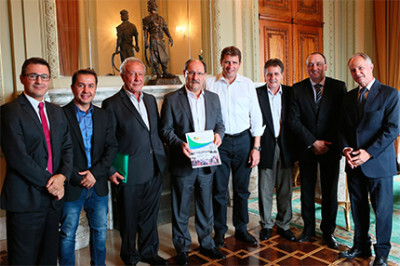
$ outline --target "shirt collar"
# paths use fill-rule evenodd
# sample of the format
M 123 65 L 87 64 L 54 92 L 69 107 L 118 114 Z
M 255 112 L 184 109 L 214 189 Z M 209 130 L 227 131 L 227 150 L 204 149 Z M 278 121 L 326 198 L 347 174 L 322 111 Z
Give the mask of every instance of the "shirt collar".
M 86 112 L 82 110 L 74 103 L 73 107 L 74 109 L 75 114 L 80 113 L 86 113 Z M 93 109 L 93 104 L 91 103 L 87 113 L 93 113 L 94 107 Z
M 321 80 L 322 81 L 317 84 L 323 85 L 321 86 L 323 87 L 324 86 L 326 79 L 326 77 L 325 77 Z M 312 85 L 313 89 L 314 87 L 317 83 L 313 82 L 310 78 L 310 81 Z
M 268 94 L 274 96 L 274 94 L 272 92 L 269 88 L 267 84 L 266 83 Z M 281 83 L 278 91 L 277 94 L 275 94 L 275 95 L 279 94 L 282 94 L 282 86 Z
M 34 108 L 38 108 L 39 103 L 41 102 L 45 103 L 44 99 L 43 101 L 39 101 L 34 98 L 30 96 L 24 92 L 24 93 L 28 100 Z
M 188 96 L 193 98 L 197 99 L 197 98 L 194 93 L 187 88 L 185 84 L 185 89 Z M 202 87 L 201 91 L 202 90 L 200 94 L 200 97 L 203 97 L 204 95 L 204 90 Z
M 230 83 L 227 81 L 226 80 L 222 74 L 223 73 L 219 73 L 216 77 L 216 81 L 218 81 L 222 80 L 227 83 Z M 239 74 L 237 74 L 235 80 L 231 83 L 240 82 L 243 80 L 243 79 L 241 75 Z
M 370 90 L 376 79 L 374 77 L 373 79 L 366 87 L 368 92 Z M 359 86 L 359 90 L 360 89 L 363 87 Z
M 131 92 L 123 86 L 123 88 L 127 94 L 128 96 L 128 97 L 132 98 L 132 97 L 137 100 L 136 96 Z M 140 91 L 140 95 L 139 97 L 141 102 L 143 99 L 143 93 L 144 92 Z

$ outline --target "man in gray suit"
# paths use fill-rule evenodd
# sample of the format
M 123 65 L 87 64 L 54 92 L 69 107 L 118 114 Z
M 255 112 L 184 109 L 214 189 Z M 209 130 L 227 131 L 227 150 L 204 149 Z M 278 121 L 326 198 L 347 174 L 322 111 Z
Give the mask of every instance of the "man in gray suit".
M 170 169 L 172 176 L 173 224 L 173 242 L 178 255 L 175 259 L 178 264 L 183 265 L 188 264 L 188 253 L 191 243 L 191 239 L 188 228 L 188 221 L 190 213 L 190 203 L 193 190 L 195 188 L 196 229 L 200 244 L 200 253 L 214 259 L 221 259 L 225 257 L 216 247 L 211 236 L 213 221 L 212 196 L 212 186 L 213 176 L 216 166 L 192 169 L 190 157 L 191 151 L 184 135 L 189 132 L 197 132 L 207 130 L 214 130 L 214 143 L 219 146 L 224 133 L 224 128 L 218 95 L 208 91 L 203 90 L 204 79 L 206 74 L 206 65 L 202 61 L 190 59 L 185 64 L 184 72 L 185 78 L 185 86 L 178 90 L 165 96 L 161 114 L 161 136 L 170 148 Z

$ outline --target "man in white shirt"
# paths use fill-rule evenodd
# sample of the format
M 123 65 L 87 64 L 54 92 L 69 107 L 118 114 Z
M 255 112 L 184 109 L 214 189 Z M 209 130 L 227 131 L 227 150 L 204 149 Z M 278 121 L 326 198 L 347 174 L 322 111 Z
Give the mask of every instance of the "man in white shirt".
M 14 100 L 2 106 L 0 111 L 1 125 L 1 147 L 6 159 L 6 173 L 1 194 L 1 208 L 6 210 L 7 228 L 8 265 L 56 265 L 58 253 L 58 233 L 60 217 L 65 189 L 64 184 L 68 181 L 73 165 L 73 156 L 72 145 L 67 121 L 61 108 L 44 100 L 49 87 L 51 76 L 50 66 L 44 59 L 32 57 L 24 61 L 21 72 L 20 80 L 24 87 L 24 92 Z
M 259 206 L 261 222 L 260 241 L 266 240 L 271 237 L 272 229 L 275 224 L 277 225 L 277 233 L 282 237 L 292 241 L 296 240 L 290 229 L 290 223 L 292 216 L 292 207 L 291 203 L 292 195 L 292 172 L 291 168 L 293 164 L 292 135 L 288 123 L 288 115 L 290 103 L 291 87 L 280 84 L 283 78 L 284 68 L 282 61 L 278 59 L 270 59 L 265 64 L 264 69 L 264 73 L 266 81 L 266 85 L 257 88 L 257 92 L 263 117 L 263 122 L 266 126 L 263 136 L 261 138 L 261 153 L 260 162 L 258 166 L 259 180 Z M 276 222 L 272 218 L 273 195 L 276 186 L 276 199 L 278 212 L 276 216 Z
M 227 224 L 227 206 L 228 200 L 227 195 L 230 173 L 232 169 L 234 201 L 233 208 L 233 224 L 235 227 L 235 237 L 239 240 L 251 245 L 255 246 L 259 243 L 252 235 L 247 232 L 248 214 L 248 199 L 250 194 L 248 188 L 251 169 L 259 164 L 260 154 L 260 138 L 263 133 L 262 116 L 259 105 L 255 88 L 253 82 L 249 79 L 237 73 L 241 64 L 241 51 L 237 48 L 233 46 L 222 49 L 220 61 L 222 69 L 222 73 L 207 80 L 206 85 L 207 89 L 218 94 L 220 99 L 222 112 L 223 121 L 225 126 L 225 136 L 219 150 L 222 162 L 215 174 L 213 189 L 214 228 L 215 232 L 214 240 L 217 247 L 224 246 L 224 236 L 228 229 Z
M 215 246 L 212 236 L 213 213 L 212 206 L 212 190 L 213 174 L 218 167 L 214 166 L 193 169 L 190 158 L 190 150 L 185 133 L 212 130 L 214 134 L 214 143 L 219 146 L 224 133 L 224 129 L 218 95 L 209 91 L 203 90 L 204 81 L 206 74 L 206 65 L 202 61 L 190 59 L 185 64 L 184 70 L 185 84 L 182 88 L 165 96 L 161 113 L 161 134 L 170 151 L 169 156 L 172 179 L 173 242 L 178 255 L 174 258 L 177 264 L 184 265 L 189 263 L 188 252 L 191 245 L 191 239 L 188 227 L 190 212 L 190 202 L 194 191 L 194 196 L 196 216 L 195 223 L 200 246 L 200 253 L 213 259 L 222 259 L 226 257 Z

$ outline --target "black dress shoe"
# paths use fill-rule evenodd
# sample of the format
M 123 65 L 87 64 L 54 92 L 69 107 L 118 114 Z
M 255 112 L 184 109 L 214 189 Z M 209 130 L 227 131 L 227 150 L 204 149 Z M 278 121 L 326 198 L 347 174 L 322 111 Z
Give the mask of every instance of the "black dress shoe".
M 235 238 L 250 245 L 251 246 L 258 246 L 258 242 L 257 242 L 256 238 L 246 231 L 236 231 L 235 234 Z
M 308 242 L 312 239 L 310 238 L 316 234 L 314 234 L 308 233 L 303 231 L 301 235 L 297 238 L 297 242 Z
M 271 237 L 272 229 L 268 228 L 262 228 L 260 232 L 260 240 L 262 241 L 267 240 Z
M 277 233 L 282 237 L 288 240 L 292 241 L 296 241 L 296 239 L 293 233 L 290 229 L 285 230 L 279 227 L 277 229 Z
M 182 252 L 180 253 L 174 258 L 175 262 L 179 265 L 185 265 L 189 264 L 189 257 L 187 253 L 188 252 Z
M 151 265 L 168 265 L 168 261 L 164 259 L 157 255 L 157 256 L 151 258 L 147 258 L 140 260 L 143 262 L 149 263 Z
M 208 249 L 207 249 L 200 247 L 200 253 L 212 259 L 224 259 L 225 257 L 225 255 L 216 248 Z
M 359 249 L 355 247 L 352 247 L 351 249 L 339 253 L 339 257 L 349 259 L 353 259 L 357 257 L 364 258 L 370 257 L 371 256 L 371 252 L 370 248 L 364 249 Z
M 333 234 L 328 234 L 330 235 L 323 235 L 323 238 L 327 246 L 332 249 L 336 249 L 338 248 L 338 244 L 336 239 Z
M 388 264 L 388 258 L 386 257 L 380 256 L 376 256 L 376 257 L 373 264 L 375 266 L 387 266 Z
M 214 237 L 215 246 L 218 248 L 220 248 L 224 246 L 224 234 L 222 234 L 216 233 Z

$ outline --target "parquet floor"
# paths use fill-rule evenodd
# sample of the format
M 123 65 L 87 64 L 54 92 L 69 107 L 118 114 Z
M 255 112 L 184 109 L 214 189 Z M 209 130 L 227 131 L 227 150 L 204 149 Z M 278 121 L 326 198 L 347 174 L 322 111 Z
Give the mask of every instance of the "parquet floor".
M 242 242 L 238 241 L 232 236 L 225 239 L 225 245 L 221 250 L 227 257 L 222 260 L 212 260 L 199 253 L 198 250 L 191 251 L 189 255 L 190 265 L 208 265 L 212 266 L 223 265 L 361 265 L 365 266 L 373 263 L 374 257 L 367 259 L 361 259 L 347 260 L 339 257 L 339 252 L 348 249 L 348 247 L 341 245 L 338 250 L 331 249 L 324 245 L 320 236 L 313 238 L 311 242 L 303 243 L 292 242 L 280 237 L 274 230 L 273 236 L 268 240 L 260 242 L 258 247 L 250 247 Z M 258 239 L 259 231 L 259 227 L 249 231 Z M 175 262 L 172 257 L 169 261 L 172 266 Z M 301 230 L 299 228 L 295 235 L 299 235 Z M 389 265 L 397 265 L 390 262 Z

